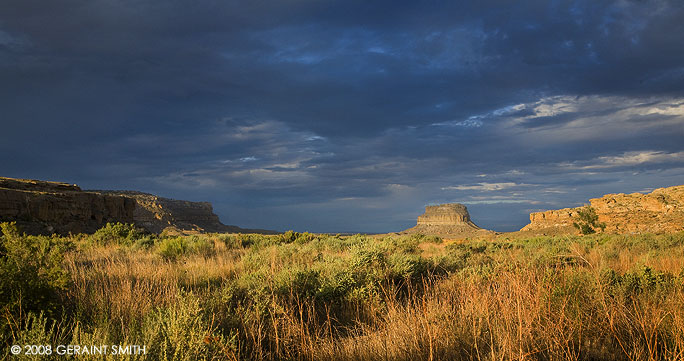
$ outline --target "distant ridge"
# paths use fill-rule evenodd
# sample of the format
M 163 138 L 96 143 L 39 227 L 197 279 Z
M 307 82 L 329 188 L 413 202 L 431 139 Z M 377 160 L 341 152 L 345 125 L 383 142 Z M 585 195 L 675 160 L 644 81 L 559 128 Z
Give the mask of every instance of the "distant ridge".
M 246 233 L 278 233 L 274 231 L 247 229 L 222 224 L 209 202 L 194 202 L 165 198 L 146 193 L 134 191 L 121 191 L 83 190 L 77 185 L 68 183 L 0 177 L 0 221 L 16 221 L 25 232 L 34 234 L 69 233 L 92 233 L 108 222 L 118 222 L 133 223 L 153 233 L 159 233 L 166 230 L 184 233 L 217 232 Z

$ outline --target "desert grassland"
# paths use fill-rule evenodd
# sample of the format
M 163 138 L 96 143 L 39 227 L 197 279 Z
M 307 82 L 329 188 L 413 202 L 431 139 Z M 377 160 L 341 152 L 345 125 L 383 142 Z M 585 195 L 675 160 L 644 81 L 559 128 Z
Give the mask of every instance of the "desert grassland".
M 684 235 L 599 235 L 477 240 L 446 240 L 418 235 L 382 237 L 300 234 L 292 232 L 275 236 L 214 234 L 190 236 L 147 236 L 126 225 L 109 225 L 91 236 L 51 237 L 24 236 L 4 225 L 2 277 L 20 274 L 38 279 L 39 294 L 3 278 L 3 358 L 17 360 L 28 357 L 8 355 L 7 346 L 14 344 L 146 345 L 145 356 L 81 356 L 77 359 L 224 360 L 684 360 Z M 32 249 L 31 256 L 14 248 Z

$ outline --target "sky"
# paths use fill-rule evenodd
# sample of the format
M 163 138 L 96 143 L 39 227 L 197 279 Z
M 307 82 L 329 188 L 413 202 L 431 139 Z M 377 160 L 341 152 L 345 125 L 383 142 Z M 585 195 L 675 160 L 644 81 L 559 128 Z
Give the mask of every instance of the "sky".
M 132 189 L 180 199 L 211 202 L 223 223 L 244 227 L 320 232 L 391 232 L 411 227 L 426 205 L 453 202 L 466 204 L 476 225 L 499 231 L 517 230 L 529 222 L 529 212 L 578 206 L 607 193 L 647 192 L 655 188 L 684 184 L 684 4 L 680 0 L 560 1 L 365 1 L 289 0 L 285 1 L 7 0 L 0 1 L 0 176 L 78 183 L 84 189 Z

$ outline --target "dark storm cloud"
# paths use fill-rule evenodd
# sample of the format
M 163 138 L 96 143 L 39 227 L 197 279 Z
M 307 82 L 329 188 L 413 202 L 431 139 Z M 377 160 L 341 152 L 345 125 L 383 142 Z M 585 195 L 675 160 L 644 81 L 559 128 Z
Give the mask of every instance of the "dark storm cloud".
M 185 2 L 181 1 L 61 1 L 47 2 L 8 0 L 0 3 L 0 103 L 1 110 L 0 155 L 2 175 L 71 181 L 93 188 L 132 188 L 182 198 L 210 200 L 226 222 L 253 227 L 330 231 L 387 231 L 409 226 L 424 204 L 454 201 L 467 203 L 481 225 L 505 230 L 522 226 L 530 210 L 579 204 L 602 192 L 633 191 L 683 183 L 684 158 L 684 5 L 677 1 L 483 1 L 443 3 L 360 1 Z

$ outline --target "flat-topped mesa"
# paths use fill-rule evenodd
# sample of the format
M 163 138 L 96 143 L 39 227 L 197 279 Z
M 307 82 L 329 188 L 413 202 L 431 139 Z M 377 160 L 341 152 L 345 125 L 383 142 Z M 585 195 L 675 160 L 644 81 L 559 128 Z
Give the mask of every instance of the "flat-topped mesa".
M 604 232 L 617 234 L 626 233 L 670 233 L 684 231 L 684 185 L 657 189 L 647 194 L 638 193 L 626 194 L 608 194 L 598 198 L 590 199 L 590 205 L 595 211 L 598 216 L 598 222 L 606 224 Z M 577 222 L 578 212 L 581 207 L 530 213 L 530 224 L 522 228 L 521 231 L 556 234 L 561 233 L 578 233 L 572 223 Z
M 458 203 L 452 203 L 424 207 L 426 212 L 418 217 L 416 226 L 399 233 L 410 234 L 414 234 L 419 233 L 429 235 L 438 235 L 442 236 L 464 238 L 487 235 L 494 232 L 482 229 L 472 222 L 466 206 Z
M 432 206 L 426 206 L 424 214 L 419 216 L 417 220 L 417 225 L 470 225 L 477 227 L 472 223 L 468 212 L 466 206 L 458 203 L 452 203 L 448 204 L 444 204 Z
M 158 233 L 168 228 L 185 233 L 200 232 L 215 232 L 272 233 L 271 231 L 249 230 L 222 224 L 209 202 L 196 202 L 168 199 L 150 194 L 132 191 L 102 191 L 92 190 L 84 191 L 76 185 L 64 183 L 17 179 L 0 177 L 0 222 L 9 221 L 16 221 L 25 232 L 33 234 L 70 233 L 92 233 L 108 222 L 133 223 L 151 232 Z
M 7 221 L 16 221 L 25 232 L 36 234 L 93 232 L 105 223 L 114 221 L 130 223 L 134 221 L 133 214 L 136 205 L 134 200 L 119 196 L 105 195 L 82 191 L 78 186 L 64 183 L 5 178 L 0 179 L 0 222 Z

